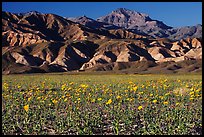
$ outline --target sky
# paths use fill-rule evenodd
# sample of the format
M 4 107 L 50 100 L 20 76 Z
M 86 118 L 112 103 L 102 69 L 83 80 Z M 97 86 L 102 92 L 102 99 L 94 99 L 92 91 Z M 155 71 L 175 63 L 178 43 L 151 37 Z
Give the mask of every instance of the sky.
M 110 13 L 118 8 L 124 8 L 147 14 L 153 19 L 160 20 L 158 21 L 163 21 L 166 25 L 174 27 L 191 26 L 199 24 L 202 24 L 202 2 L 2 2 L 2 10 L 14 13 L 23 13 L 31 11 L 36 11 L 44 13 L 51 13 L 59 15 L 65 17 L 77 17 L 85 15 L 93 19 L 96 19 L 102 16 L 106 15 Z

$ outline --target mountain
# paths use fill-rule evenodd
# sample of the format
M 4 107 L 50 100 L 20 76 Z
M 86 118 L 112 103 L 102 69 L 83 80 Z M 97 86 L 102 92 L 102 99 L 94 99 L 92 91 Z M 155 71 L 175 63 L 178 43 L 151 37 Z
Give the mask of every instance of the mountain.
M 147 14 L 145 14 L 130 10 L 123 8 L 119 8 L 114 11 L 113 11 L 109 14 L 105 16 L 98 18 L 97 21 L 102 22 L 108 23 L 117 26 L 127 29 L 131 30 L 136 33 L 139 32 L 142 34 L 151 35 L 155 36 L 154 32 L 157 31 L 157 35 L 161 34 L 167 30 L 167 29 L 171 29 L 172 27 L 165 25 L 163 22 L 156 20 L 151 19 Z M 161 38 L 163 36 L 162 34 Z
M 189 37 L 193 38 L 194 37 L 202 37 L 202 26 L 200 25 L 189 27 L 174 28 L 165 24 L 161 21 L 155 20 L 150 18 L 149 15 L 141 13 L 124 8 L 119 8 L 114 11 L 113 11 L 109 14 L 105 16 L 98 18 L 97 21 L 102 22 L 104 22 L 110 24 L 127 29 L 132 31 L 133 32 L 142 34 L 147 36 L 151 36 L 154 38 L 168 38 L 174 40 L 178 40 Z
M 189 37 L 184 39 L 174 40 L 167 38 L 154 38 L 148 34 L 144 35 L 132 31 L 121 26 L 115 27 L 117 25 L 96 21 L 85 16 L 73 19 L 66 18 L 53 14 L 44 14 L 36 11 L 20 14 L 16 14 L 2 11 L 2 73 L 5 74 L 21 73 L 52 72 L 81 71 L 104 71 L 108 70 L 115 71 L 130 71 L 133 73 L 149 73 L 158 71 L 159 67 L 164 72 L 172 73 L 184 71 L 186 72 L 194 72 L 202 70 L 202 40 L 199 36 L 200 30 L 202 26 L 183 28 L 179 28 L 180 35 L 174 37 L 172 34 L 172 38 L 180 38 L 182 33 L 188 33 L 189 35 L 196 34 L 198 37 L 193 38 Z M 129 11 L 126 16 L 132 15 L 144 18 L 144 21 L 155 22 L 147 15 Z M 172 28 L 164 25 L 160 22 L 155 24 L 155 28 L 159 28 L 165 31 L 176 31 Z M 120 9 L 121 11 L 116 15 L 125 13 L 124 9 Z M 160 23 L 163 27 L 158 25 Z
M 81 67 L 81 70 L 88 69 L 92 68 L 96 66 L 101 65 L 108 63 L 119 62 L 133 62 L 138 61 L 143 62 L 148 61 L 156 63 L 160 63 L 172 61 L 174 62 L 178 62 L 186 60 L 201 60 L 202 58 L 202 43 L 201 39 L 195 38 L 192 39 L 190 38 L 187 39 L 183 39 L 179 41 L 175 42 L 172 42 L 161 39 L 162 40 L 156 40 L 145 42 L 147 41 L 137 40 L 132 41 L 126 40 L 122 41 L 115 40 L 105 41 L 104 40 L 102 44 L 99 43 L 99 48 L 97 48 L 96 52 L 90 60 Z
M 52 41 L 50 42 L 57 41 L 78 40 L 84 40 L 88 38 L 90 39 L 111 38 L 126 38 L 121 36 L 120 37 L 119 32 L 117 36 L 113 34 L 107 30 L 101 30 L 90 28 L 80 24 L 75 23 L 60 16 L 53 14 L 36 14 L 36 12 L 30 12 L 23 14 L 14 14 L 7 12 L 2 12 L 2 30 L 3 42 L 3 46 L 11 46 L 24 45 L 38 43 Z M 133 37 L 143 37 L 145 36 L 140 36 L 136 34 L 132 33 Z M 123 31 L 128 33 L 125 29 Z
M 171 34 L 171 35 L 168 36 L 169 39 L 179 40 L 185 38 L 189 37 L 194 38 L 202 38 L 202 25 L 198 24 L 199 25 L 192 26 L 188 26 L 176 28 L 173 28 L 169 30 Z
M 113 11 L 109 14 L 105 16 L 98 18 L 97 21 L 104 22 L 106 22 L 110 24 L 114 24 L 114 25 L 128 29 L 135 29 L 139 27 L 145 26 L 148 27 L 152 27 L 152 29 L 157 28 L 165 29 L 169 29 L 172 28 L 172 27 L 165 25 L 163 22 L 151 19 L 147 14 L 145 14 L 130 10 L 123 8 L 118 8 L 117 10 Z
M 82 17 L 72 18 L 65 18 L 72 21 L 83 25 L 91 28 L 98 29 L 103 29 L 101 28 L 110 29 L 120 29 L 120 27 L 106 23 L 102 22 L 99 22 L 95 20 L 85 16 L 80 16 Z
M 85 27 L 84 26 L 65 19 L 64 18 L 54 14 L 35 14 L 35 11 L 33 14 L 29 12 L 28 14 L 22 15 L 13 14 L 8 12 L 2 12 L 2 33 L 4 41 L 3 46 L 7 46 L 22 45 L 38 43 L 50 41 L 63 41 L 77 39 L 85 39 L 86 35 L 90 35 L 88 36 L 94 38 L 100 37 L 100 34 L 95 34 L 95 30 Z M 97 31 L 99 33 L 103 33 L 98 31 Z M 86 34 L 83 32 L 86 31 Z

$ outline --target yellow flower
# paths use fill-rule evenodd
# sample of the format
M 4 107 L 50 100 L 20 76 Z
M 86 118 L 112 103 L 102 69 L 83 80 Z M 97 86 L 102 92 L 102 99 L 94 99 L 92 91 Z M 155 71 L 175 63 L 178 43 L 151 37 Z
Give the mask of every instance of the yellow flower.
M 55 104 L 57 104 L 58 101 L 54 99 L 54 100 L 51 101 Z
M 66 84 L 64 84 L 61 86 L 61 90 L 65 90 L 66 86 Z
M 122 97 L 118 95 L 116 98 L 119 99 Z
M 196 97 L 199 97 L 201 95 L 197 94 L 196 93 Z
M 134 91 L 135 91 L 139 88 L 136 86 L 132 88 Z
M 29 109 L 29 105 L 25 105 L 24 108 L 24 109 L 27 113 Z
M 189 100 L 193 100 L 195 98 L 192 97 L 190 98 L 189 99 Z
M 101 98 L 96 99 L 99 101 L 100 101 L 103 99 Z
M 150 97 L 154 95 L 152 94 L 150 94 Z
M 88 85 L 82 84 L 79 86 L 83 88 L 88 88 Z
M 68 97 L 71 95 L 68 93 L 65 95 Z
M 30 101 L 32 97 L 30 97 L 29 96 L 28 101 Z
M 165 96 L 167 96 L 171 93 L 166 93 Z
M 155 103 L 158 101 L 156 100 L 151 101 L 154 103 Z
M 134 101 L 134 98 L 130 98 L 130 101 Z
M 176 106 L 180 104 L 181 103 L 176 103 Z
M 67 98 L 65 98 L 64 101 L 65 103 L 67 100 Z
M 166 101 L 162 103 L 165 105 L 167 105 L 169 103 Z
M 139 105 L 138 110 L 140 110 L 144 107 L 140 106 Z
M 194 92 L 200 92 L 201 90 L 202 89 L 198 89 Z
M 190 96 L 191 98 L 194 97 L 194 94 Z
M 107 104 L 111 104 L 112 102 L 112 100 L 110 99 L 105 103 Z
M 80 98 L 76 99 L 79 101 L 80 101 Z
M 187 88 L 190 86 L 186 85 L 186 89 Z
M 91 102 L 95 102 L 95 98 L 94 100 L 93 98 Z M 98 100 L 99 100 L 99 99 L 98 98 Z

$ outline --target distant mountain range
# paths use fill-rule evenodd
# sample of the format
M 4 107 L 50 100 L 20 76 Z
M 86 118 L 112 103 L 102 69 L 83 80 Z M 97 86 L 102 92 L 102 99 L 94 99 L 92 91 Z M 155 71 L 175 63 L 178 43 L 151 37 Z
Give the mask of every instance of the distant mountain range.
M 105 71 L 109 70 L 114 71 L 126 71 L 134 73 L 146 73 L 165 72 L 169 73 L 182 72 L 198 72 L 202 71 L 202 25 L 191 26 L 176 28 L 166 25 L 162 22 L 157 20 L 151 19 L 148 15 L 123 8 L 119 8 L 107 15 L 99 18 L 95 20 L 85 16 L 77 17 L 75 18 L 63 17 L 53 14 L 44 14 L 36 11 L 32 11 L 27 13 L 18 13 L 18 14 L 2 11 L 2 70 L 3 74 L 22 73 L 47 72 L 83 71 Z
M 83 16 L 84 17 L 70 18 L 66 18 L 76 22 L 82 24 L 86 26 L 95 28 L 99 28 L 98 24 L 100 24 L 100 28 L 103 27 L 107 29 L 114 29 L 114 28 L 118 29 L 117 27 L 123 28 L 135 33 L 140 34 L 147 36 L 152 36 L 152 38 L 168 38 L 172 40 L 178 40 L 183 39 L 189 37 L 193 38 L 194 37 L 202 37 L 202 25 L 198 24 L 194 26 L 186 26 L 179 28 L 174 28 L 165 24 L 161 21 L 156 20 L 152 19 L 146 14 L 141 13 L 123 8 L 119 8 L 107 15 L 99 18 L 96 20 Z

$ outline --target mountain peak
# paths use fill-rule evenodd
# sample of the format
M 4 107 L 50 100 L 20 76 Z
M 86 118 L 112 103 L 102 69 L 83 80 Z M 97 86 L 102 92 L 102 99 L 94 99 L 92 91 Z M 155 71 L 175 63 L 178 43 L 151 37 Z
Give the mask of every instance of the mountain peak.
M 94 20 L 90 18 L 85 15 L 82 16 L 75 18 L 77 19 L 81 19 L 90 20 Z
M 84 16 L 80 16 L 75 18 L 69 18 L 71 17 L 67 18 L 65 18 L 74 22 L 79 22 L 77 23 L 81 22 L 80 23 L 84 22 L 95 21 L 93 19 L 86 16 L 86 15 L 82 15 Z
M 105 16 L 98 18 L 97 21 L 104 22 L 115 25 L 120 27 L 124 27 L 129 29 L 133 29 L 131 28 L 138 26 L 142 26 L 148 21 L 152 21 L 152 19 L 146 14 L 131 10 L 124 8 L 119 8 L 113 11 L 109 14 Z
M 111 12 L 113 13 L 126 14 L 133 12 L 134 11 L 124 8 L 119 8 Z
M 111 12 L 114 13 L 124 14 L 131 15 L 138 15 L 145 18 L 145 17 L 149 18 L 149 15 L 143 13 L 137 12 L 139 11 L 134 11 L 129 9 L 123 8 L 119 8 Z
M 112 12 L 116 12 L 127 11 L 131 11 L 131 10 L 124 8 L 119 8 L 115 10 Z
M 22 13 L 20 14 L 22 15 L 39 15 L 43 14 L 37 11 L 28 11 L 30 12 Z

